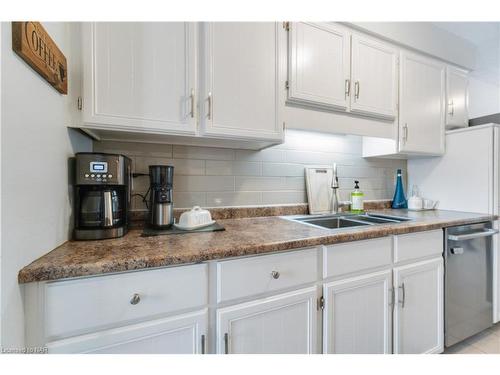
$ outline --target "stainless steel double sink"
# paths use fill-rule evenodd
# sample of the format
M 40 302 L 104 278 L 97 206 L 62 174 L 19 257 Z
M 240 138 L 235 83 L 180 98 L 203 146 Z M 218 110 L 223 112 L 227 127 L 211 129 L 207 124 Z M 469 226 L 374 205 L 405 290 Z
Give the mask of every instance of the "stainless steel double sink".
M 392 224 L 410 221 L 412 220 L 411 218 L 379 214 L 341 214 L 305 216 L 283 216 L 283 218 L 289 220 L 318 227 L 330 229 L 337 229 L 385 224 Z

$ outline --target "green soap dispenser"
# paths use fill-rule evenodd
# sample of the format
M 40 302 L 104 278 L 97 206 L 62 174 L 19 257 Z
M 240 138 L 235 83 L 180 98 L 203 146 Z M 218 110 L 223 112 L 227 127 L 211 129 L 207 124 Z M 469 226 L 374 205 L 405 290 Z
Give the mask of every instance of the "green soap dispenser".
M 355 181 L 355 187 L 353 191 L 351 193 L 351 212 L 356 213 L 360 213 L 364 212 L 364 194 L 359 188 L 359 181 Z

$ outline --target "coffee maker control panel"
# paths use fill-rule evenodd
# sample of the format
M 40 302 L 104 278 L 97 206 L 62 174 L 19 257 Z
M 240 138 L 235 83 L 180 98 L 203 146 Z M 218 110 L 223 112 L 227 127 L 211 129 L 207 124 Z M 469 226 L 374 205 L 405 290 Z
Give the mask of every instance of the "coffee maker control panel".
M 89 153 L 78 153 L 76 159 L 76 185 L 123 185 L 129 183 L 130 169 L 130 159 L 122 155 L 101 154 Z

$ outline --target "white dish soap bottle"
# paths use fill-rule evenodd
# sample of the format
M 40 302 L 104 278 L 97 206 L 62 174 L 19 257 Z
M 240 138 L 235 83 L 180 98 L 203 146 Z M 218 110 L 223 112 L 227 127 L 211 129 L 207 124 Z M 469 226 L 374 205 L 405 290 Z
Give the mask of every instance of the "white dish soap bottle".
M 364 194 L 359 188 L 359 181 L 355 180 L 355 188 L 351 193 L 351 212 L 356 213 L 363 213 L 364 211 Z

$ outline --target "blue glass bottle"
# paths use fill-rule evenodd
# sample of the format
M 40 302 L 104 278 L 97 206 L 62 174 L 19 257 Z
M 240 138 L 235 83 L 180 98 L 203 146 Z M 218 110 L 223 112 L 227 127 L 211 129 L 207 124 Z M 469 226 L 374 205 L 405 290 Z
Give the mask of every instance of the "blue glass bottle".
M 393 199 L 392 204 L 392 208 L 395 209 L 399 209 L 408 208 L 407 201 L 406 197 L 405 197 L 402 179 L 402 173 L 401 169 L 397 169 L 397 177 L 395 193 Z

